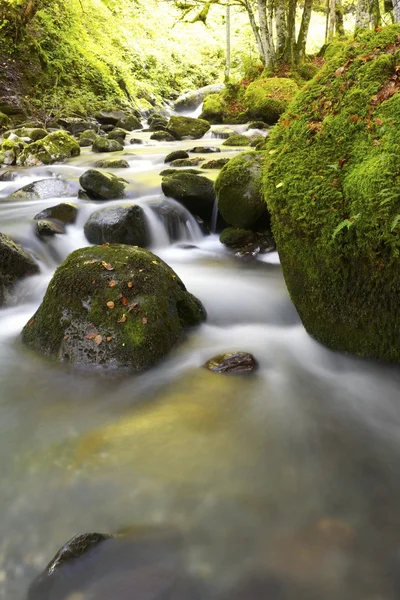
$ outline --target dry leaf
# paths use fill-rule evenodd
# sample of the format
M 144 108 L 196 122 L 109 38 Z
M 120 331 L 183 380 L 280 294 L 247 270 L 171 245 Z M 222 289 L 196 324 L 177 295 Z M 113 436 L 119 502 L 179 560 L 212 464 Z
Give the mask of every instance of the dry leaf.
M 105 261 L 101 261 L 103 262 L 101 263 L 104 269 L 108 270 L 109 271 L 115 270 L 114 269 L 110 263 L 106 263 Z
M 30 327 L 34 324 L 35 320 L 33 318 L 30 322 L 29 320 L 28 327 Z
M 96 260 L 94 259 L 92 260 L 88 260 L 83 263 L 84 265 L 93 264 L 99 261 Z
M 133 286 L 133 282 L 131 281 L 127 283 L 128 287 L 128 288 L 132 288 Z
M 95 343 L 98 345 L 100 345 L 103 341 L 103 339 L 101 335 L 96 335 L 94 339 L 95 339 Z
M 127 317 L 126 314 L 123 314 L 121 318 L 118 322 L 119 323 L 125 323 L 127 321 Z
M 143 317 L 142 320 L 141 319 L 143 325 L 147 324 L 148 322 L 148 321 L 147 317 Z
M 121 300 L 121 302 L 125 307 L 128 303 L 128 299 L 126 297 L 122 297 Z
M 113 309 L 115 305 L 113 301 L 109 301 L 108 303 L 107 301 L 107 306 L 109 309 Z
M 91 333 L 87 335 L 86 334 L 85 339 L 91 340 L 95 339 L 98 334 L 96 333 Z
M 109 336 L 106 338 L 107 342 L 111 342 L 112 341 L 112 337 L 110 336 Z
M 110 280 L 112 281 L 109 281 L 107 285 L 108 285 L 108 287 L 112 288 L 116 287 L 117 284 L 115 280 Z

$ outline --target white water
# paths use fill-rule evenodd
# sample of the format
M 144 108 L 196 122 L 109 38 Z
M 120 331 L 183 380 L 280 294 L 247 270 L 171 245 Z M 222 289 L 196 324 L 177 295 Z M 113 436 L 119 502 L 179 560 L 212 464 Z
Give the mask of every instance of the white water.
M 39 305 L 55 267 L 73 250 L 87 244 L 81 228 L 99 204 L 75 200 L 79 207 L 78 223 L 67 228 L 67 234 L 44 243 L 33 234 L 32 216 L 62 199 L 0 204 L 1 231 L 7 232 L 36 254 L 42 273 L 19 284 L 16 303 L 0 310 L 0 468 L 2 472 L 0 558 L 0 598 L 23 600 L 29 583 L 62 544 L 78 531 L 115 531 L 137 524 L 166 525 L 179 529 L 184 539 L 180 567 L 200 584 L 200 599 L 281 600 L 398 600 L 400 458 L 399 369 L 330 352 L 307 336 L 291 303 L 280 270 L 277 252 L 250 262 L 239 261 L 219 243 L 217 235 L 203 237 L 194 218 L 174 201 L 163 199 L 158 173 L 170 148 L 191 148 L 194 142 L 151 145 L 146 134 L 134 134 L 147 142 L 130 161 L 130 168 L 120 173 L 132 183 L 132 199 L 144 208 L 151 237 L 151 249 L 175 269 L 190 291 L 200 298 L 208 311 L 207 323 L 189 334 L 159 366 L 140 376 L 119 379 L 70 370 L 30 353 L 19 343 L 19 333 Z M 252 351 L 259 364 L 258 374 L 240 379 L 209 374 L 200 366 L 214 354 L 232 350 Z M 100 157 L 87 152 L 69 164 L 52 166 L 51 173 L 74 180 Z M 18 182 L 1 186 L 0 194 L 45 176 L 45 170 L 23 170 Z M 175 213 L 173 244 L 168 230 L 168 213 Z M 279 582 L 281 592 L 271 592 L 271 581 Z M 238 592 L 247 580 L 252 590 Z M 160 218 L 160 203 L 168 207 Z M 130 593 L 114 600 L 130 600 Z M 110 570 L 117 569 L 111 556 Z M 264 583 L 254 591 L 260 577 Z

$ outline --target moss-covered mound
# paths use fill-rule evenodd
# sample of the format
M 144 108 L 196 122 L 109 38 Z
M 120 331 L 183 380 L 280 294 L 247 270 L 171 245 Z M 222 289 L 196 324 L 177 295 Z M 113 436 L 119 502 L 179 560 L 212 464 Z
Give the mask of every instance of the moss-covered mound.
M 188 209 L 193 215 L 198 216 L 209 223 L 211 220 L 215 197 L 213 182 L 207 177 L 190 173 L 187 171 L 179 171 L 167 170 L 173 172 L 167 175 L 162 178 L 162 190 L 165 195 L 176 200 Z
M 210 128 L 210 124 L 206 120 L 189 117 L 177 116 L 172 116 L 168 123 L 167 130 L 176 140 L 189 139 L 198 139 L 204 136 Z
M 77 141 L 70 135 L 62 130 L 51 133 L 42 139 L 28 145 L 24 149 L 17 159 L 17 165 L 31 167 L 52 164 L 56 162 L 61 162 L 71 157 L 80 155 L 80 147 Z
M 375 33 L 366 33 L 354 42 L 343 46 L 326 64 L 320 73 L 304 89 L 270 136 L 266 154 L 264 190 L 268 206 L 272 214 L 273 228 L 288 288 L 304 325 L 310 334 L 333 349 L 396 361 L 400 360 L 400 319 L 398 307 L 400 303 L 400 137 L 400 80 L 398 72 L 400 57 L 400 26 L 393 25 Z
M 265 153 L 250 151 L 238 155 L 230 160 L 222 169 L 215 182 L 215 190 L 217 197 L 219 211 L 226 222 L 236 228 L 248 229 L 253 227 L 261 217 L 267 213 L 267 209 L 263 199 L 261 186 L 262 172 L 262 166 L 265 161 Z
M 205 319 L 205 312 L 200 302 L 187 291 L 183 283 L 170 267 L 149 251 L 140 248 L 116 244 L 109 246 L 99 246 L 81 249 L 73 252 L 57 270 L 49 286 L 43 301 L 37 312 L 24 328 L 22 335 L 24 343 L 44 355 L 78 366 L 102 365 L 111 368 L 129 369 L 139 371 L 152 366 L 170 351 L 181 335 L 185 327 L 198 324 Z
M 27 276 L 35 274 L 39 272 L 39 268 L 32 258 L 19 246 L 5 234 L 0 233 L 0 254 L 1 258 L 0 263 L 0 307 L 4 303 L 8 289 L 18 281 Z
M 245 84 L 231 83 L 221 92 L 208 95 L 204 100 L 202 113 L 199 117 L 206 120 L 212 124 L 225 123 L 240 124 L 248 122 L 248 113 L 244 102 L 245 90 Z
M 249 117 L 256 119 L 260 119 L 268 124 L 273 124 L 277 122 L 281 114 L 286 110 L 298 91 L 298 87 L 296 83 L 290 79 L 273 77 L 274 78 L 260 79 L 255 81 L 249 85 L 246 91 L 244 101 L 246 108 L 247 106 Z
M 231 146 L 249 146 L 251 141 L 252 140 L 248 137 L 244 135 L 240 134 L 237 134 L 230 136 L 224 141 L 222 145 L 230 147 Z

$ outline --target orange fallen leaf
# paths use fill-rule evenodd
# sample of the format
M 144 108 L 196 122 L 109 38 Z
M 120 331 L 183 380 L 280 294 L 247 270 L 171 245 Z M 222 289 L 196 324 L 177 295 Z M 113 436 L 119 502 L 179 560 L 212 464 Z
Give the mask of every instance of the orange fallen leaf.
M 63 338 L 64 341 L 68 340 L 69 338 L 68 334 L 67 336 L 66 334 Z
M 113 309 L 115 305 L 113 301 L 109 301 L 108 303 L 107 301 L 107 306 L 109 309 Z
M 94 339 L 96 344 L 99 345 L 103 342 L 103 339 L 101 335 L 96 335 Z
M 129 282 L 128 283 L 128 288 L 132 288 L 133 286 L 133 282 L 131 281 Z
M 147 317 L 143 317 L 142 320 L 142 324 L 144 325 L 148 323 L 148 321 Z
M 91 340 L 95 339 L 98 334 L 96 333 L 91 333 L 86 336 L 85 335 L 85 339 Z
M 35 320 L 33 318 L 30 322 L 29 320 L 28 327 L 30 327 L 34 324 Z
M 111 342 L 112 341 L 112 337 L 110 336 L 109 336 L 106 338 L 107 342 Z
M 121 318 L 118 322 L 119 323 L 125 323 L 127 320 L 127 318 L 125 314 L 123 314 Z
M 104 262 L 106 261 L 101 261 L 103 262 L 101 263 L 104 268 L 105 269 L 109 271 L 110 271 L 114 270 L 113 266 L 109 263 Z
M 117 284 L 115 280 L 110 280 L 112 281 L 109 281 L 107 285 L 108 285 L 108 287 L 112 288 L 116 287 Z
M 126 297 L 122 297 L 121 300 L 121 302 L 125 307 L 128 303 L 128 299 Z

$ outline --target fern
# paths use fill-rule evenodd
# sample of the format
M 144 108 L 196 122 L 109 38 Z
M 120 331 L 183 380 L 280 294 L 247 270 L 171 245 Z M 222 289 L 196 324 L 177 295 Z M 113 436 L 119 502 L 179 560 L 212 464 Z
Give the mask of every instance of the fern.
M 335 239 L 338 233 L 344 229 L 346 228 L 349 229 L 355 224 L 362 214 L 360 213 L 356 215 L 342 221 L 338 225 L 333 232 L 332 237 L 332 239 Z M 399 218 L 400 220 L 400 216 L 399 214 Z

